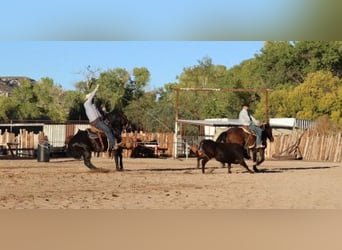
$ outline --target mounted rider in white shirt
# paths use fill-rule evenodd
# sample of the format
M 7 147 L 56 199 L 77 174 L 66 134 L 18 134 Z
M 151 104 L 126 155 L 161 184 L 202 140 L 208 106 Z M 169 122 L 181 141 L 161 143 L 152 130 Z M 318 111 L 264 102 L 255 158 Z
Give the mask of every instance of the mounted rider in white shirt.
M 250 115 L 248 111 L 249 107 L 249 105 L 247 104 L 243 104 L 242 107 L 242 109 L 239 114 L 239 123 L 240 121 L 241 125 L 248 126 L 248 128 L 256 133 L 256 146 L 257 148 L 261 148 L 265 147 L 262 145 L 261 136 L 262 138 L 262 130 L 259 126 L 259 121 L 255 119 L 252 115 Z
M 109 127 L 103 122 L 101 113 L 99 112 L 97 108 L 93 103 L 93 99 L 98 89 L 99 85 L 97 85 L 95 89 L 90 93 L 86 95 L 84 105 L 85 111 L 91 125 L 97 128 L 102 131 L 104 131 L 109 141 L 109 147 L 108 151 L 112 151 L 113 148 L 114 150 L 115 144 L 115 138 L 113 133 L 110 127 Z

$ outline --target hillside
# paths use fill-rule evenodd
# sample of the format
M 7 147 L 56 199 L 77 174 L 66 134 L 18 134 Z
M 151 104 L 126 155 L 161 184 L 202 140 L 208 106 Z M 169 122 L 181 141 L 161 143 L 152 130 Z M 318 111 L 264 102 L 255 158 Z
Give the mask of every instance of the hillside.
M 15 87 L 19 87 L 24 80 L 28 80 L 32 83 L 34 83 L 36 81 L 32 79 L 27 77 L 12 77 L 2 76 L 4 77 L 0 77 L 0 95 L 7 96 L 9 96 Z

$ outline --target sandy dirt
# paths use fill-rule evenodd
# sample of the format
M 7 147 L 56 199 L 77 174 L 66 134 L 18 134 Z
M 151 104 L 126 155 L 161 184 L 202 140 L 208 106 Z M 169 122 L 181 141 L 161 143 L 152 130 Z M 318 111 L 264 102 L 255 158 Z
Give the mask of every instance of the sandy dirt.
M 124 158 L 124 172 L 115 172 L 113 160 L 105 157 L 93 158 L 93 163 L 104 171 L 93 172 L 87 169 L 81 161 L 70 159 L 52 159 L 48 162 L 37 162 L 37 160 L 0 160 L 0 208 L 5 209 L 141 209 L 328 209 L 342 209 L 342 163 L 313 162 L 299 161 L 266 161 L 259 167 L 264 172 L 252 174 L 247 173 L 243 167 L 238 165 L 233 165 L 231 174 L 227 174 L 227 168 L 222 168 L 217 161 L 211 160 L 207 165 L 206 174 L 202 174 L 200 169 L 196 169 L 196 159 L 140 159 Z M 252 163 L 247 160 L 247 164 L 251 167 Z

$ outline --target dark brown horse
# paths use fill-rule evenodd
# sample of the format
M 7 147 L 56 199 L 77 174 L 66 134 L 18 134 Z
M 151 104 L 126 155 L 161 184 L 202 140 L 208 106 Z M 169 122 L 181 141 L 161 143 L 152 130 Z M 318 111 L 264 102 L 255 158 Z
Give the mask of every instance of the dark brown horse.
M 253 165 L 253 169 L 255 172 L 259 172 L 256 165 L 260 165 L 265 159 L 265 149 L 267 146 L 267 139 L 269 139 L 272 143 L 274 140 L 272 133 L 272 128 L 269 123 L 265 123 L 260 126 L 262 130 L 262 143 L 264 146 L 264 148 L 256 148 L 256 135 L 250 132 L 247 128 L 241 127 L 233 127 L 224 132 L 220 134 L 216 141 L 219 142 L 233 143 L 237 143 L 243 145 L 249 156 L 252 152 Z
M 73 157 L 79 159 L 83 158 L 84 163 L 88 168 L 93 170 L 97 169 L 91 162 L 91 152 L 105 152 L 108 148 L 108 142 L 106 137 L 104 133 L 92 133 L 88 130 L 80 130 L 68 141 L 68 153 Z M 120 111 L 116 111 L 105 114 L 104 122 L 111 128 L 116 140 L 118 144 L 122 141 L 121 134 L 123 130 L 129 126 L 129 122 L 126 116 Z M 117 171 L 123 171 L 122 155 L 122 151 L 123 147 L 121 146 L 113 151 L 113 155 Z

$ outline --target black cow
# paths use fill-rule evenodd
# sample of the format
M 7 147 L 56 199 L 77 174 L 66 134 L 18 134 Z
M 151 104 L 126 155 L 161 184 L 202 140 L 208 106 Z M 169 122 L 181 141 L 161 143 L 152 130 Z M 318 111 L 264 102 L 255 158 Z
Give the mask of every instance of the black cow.
M 208 161 L 214 158 L 223 164 L 228 163 L 228 173 L 231 173 L 231 164 L 239 164 L 245 167 L 249 173 L 254 173 L 248 167 L 244 159 L 246 157 L 244 148 L 240 145 L 235 143 L 222 143 L 216 142 L 212 140 L 205 139 L 200 142 L 198 150 L 198 158 L 202 158 L 202 173 L 205 173 L 205 166 Z

